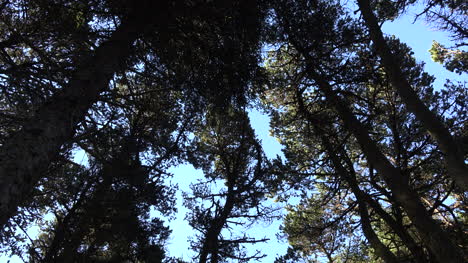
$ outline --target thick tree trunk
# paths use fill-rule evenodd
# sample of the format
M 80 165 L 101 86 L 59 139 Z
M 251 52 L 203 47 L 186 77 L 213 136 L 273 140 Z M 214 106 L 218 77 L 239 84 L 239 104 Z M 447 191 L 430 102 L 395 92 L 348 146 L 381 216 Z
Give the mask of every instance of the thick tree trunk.
M 329 84 L 314 72 L 309 70 L 309 73 L 316 82 L 319 87 L 324 93 L 327 100 L 337 111 L 347 128 L 353 133 L 367 158 L 369 163 L 373 165 L 382 177 L 390 189 L 395 198 L 404 209 L 408 216 L 415 226 L 424 243 L 435 253 L 439 262 L 464 262 L 462 253 L 457 246 L 453 244 L 449 237 L 433 219 L 421 202 L 419 195 L 407 185 L 407 181 L 403 174 L 389 162 L 380 150 L 375 142 L 371 139 L 367 130 L 352 113 L 343 100 L 334 92 Z
M 107 89 L 110 80 L 117 71 L 122 70 L 131 52 L 132 46 L 138 35 L 150 23 L 144 19 L 135 15 L 124 20 L 108 40 L 103 43 L 89 56 L 85 63 L 79 66 L 68 85 L 51 97 L 49 101 L 39 109 L 33 117 L 25 123 L 22 129 L 7 140 L 0 150 L 0 225 L 4 225 L 16 212 L 18 207 L 29 195 L 53 159 L 57 157 L 61 147 L 70 141 L 74 136 L 76 125 L 82 120 L 89 109 L 98 99 L 100 92 Z
M 442 121 L 432 112 L 426 106 L 419 98 L 417 94 L 404 76 L 400 68 L 386 42 L 377 20 L 370 6 L 369 0 L 357 0 L 360 9 L 365 22 L 369 30 L 370 36 L 382 61 L 384 67 L 392 84 L 399 94 L 409 111 L 411 111 L 423 125 L 438 144 L 445 157 L 449 174 L 460 188 L 466 191 L 468 190 L 468 167 L 465 163 L 464 152 L 458 145 Z

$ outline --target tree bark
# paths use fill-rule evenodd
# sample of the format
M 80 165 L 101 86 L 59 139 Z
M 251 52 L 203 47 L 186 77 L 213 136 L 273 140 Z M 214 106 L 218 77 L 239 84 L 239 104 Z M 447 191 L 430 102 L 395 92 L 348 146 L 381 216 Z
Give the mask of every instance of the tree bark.
M 386 262 L 389 263 L 396 263 L 399 261 L 396 257 L 380 240 L 376 234 L 372 227 L 367 209 L 366 203 L 363 197 L 364 193 L 361 191 L 354 177 L 341 163 L 339 158 L 334 151 L 333 148 L 327 138 L 322 134 L 322 141 L 328 153 L 337 172 L 341 178 L 348 182 L 357 200 L 358 204 L 358 210 L 360 215 L 361 227 L 365 236 L 371 245 L 374 249 L 376 254 Z M 354 178 L 353 181 L 351 177 Z
M 358 198 L 358 207 L 360 216 L 361 226 L 364 234 L 367 239 L 375 251 L 375 253 L 387 263 L 395 263 L 399 262 L 395 255 L 382 243 L 375 232 L 372 228 L 366 204 L 362 200 Z
M 17 207 L 25 201 L 50 164 L 58 155 L 62 146 L 71 141 L 74 135 L 76 126 L 85 116 L 90 107 L 98 100 L 100 93 L 108 88 L 109 82 L 116 72 L 123 69 L 131 53 L 133 43 L 138 37 L 140 33 L 152 25 L 148 18 L 135 13 L 123 20 L 108 40 L 104 42 L 90 54 L 83 64 L 78 66 L 75 73 L 67 85 L 50 98 L 23 126 L 21 130 L 8 139 L 0 149 L 0 225 L 3 226 L 17 212 Z
M 382 153 L 375 142 L 371 139 L 367 130 L 352 113 L 345 102 L 335 93 L 330 85 L 317 74 L 309 69 L 309 73 L 316 82 L 320 89 L 324 93 L 327 100 L 336 110 L 347 128 L 353 133 L 367 158 L 369 163 L 373 165 L 382 177 L 390 189 L 395 198 L 404 209 L 408 216 L 415 226 L 424 243 L 434 252 L 439 262 L 464 262 L 462 253 L 457 246 L 453 244 L 449 237 L 433 219 L 424 206 L 416 192 L 407 185 L 407 181 L 399 169 L 395 168 Z
M 219 217 L 213 219 L 210 223 L 210 225 L 205 235 L 205 239 L 200 253 L 199 263 L 206 263 L 208 259 L 208 255 L 211 255 L 211 263 L 219 263 L 219 236 L 226 222 L 234 207 L 234 186 L 232 182 L 228 180 L 228 191 L 225 205 L 223 207 Z
M 465 163 L 464 152 L 458 145 L 447 128 L 437 115 L 430 111 L 426 106 L 419 98 L 417 94 L 404 76 L 399 65 L 395 59 L 383 36 L 376 17 L 372 11 L 369 0 L 357 0 L 360 9 L 365 23 L 369 29 L 370 36 L 382 61 L 384 67 L 392 84 L 399 94 L 409 111 L 411 111 L 422 124 L 437 143 L 439 147 L 444 154 L 449 174 L 463 191 L 468 191 L 468 167 Z
M 359 195 L 360 198 L 372 208 L 399 237 L 412 254 L 414 258 L 415 262 L 422 263 L 428 262 L 428 261 L 423 249 L 418 245 L 401 223 L 400 223 L 391 216 L 383 209 L 379 203 L 368 194 L 361 190 L 358 185 L 354 171 L 351 171 L 348 177 L 345 178 L 355 195 Z M 352 163 L 348 163 L 351 161 L 345 159 L 345 162 L 347 162 L 350 169 L 353 169 Z M 342 147 L 340 151 L 345 151 Z
M 333 165 L 336 171 L 343 180 L 347 182 L 358 201 L 359 209 L 362 207 L 366 210 L 364 216 L 368 216 L 366 203 L 370 205 L 382 218 L 387 224 L 400 238 L 413 255 L 415 262 L 422 263 L 427 262 L 425 254 L 422 248 L 418 246 L 414 240 L 403 227 L 384 210 L 377 201 L 372 198 L 360 189 L 354 172 L 353 165 L 350 160 L 344 157 L 339 157 L 337 153 L 347 154 L 342 146 L 336 149 L 325 135 L 326 133 L 321 126 L 322 121 L 311 115 L 306 108 L 301 94 L 298 91 L 296 95 L 298 101 L 299 113 L 303 115 L 311 124 L 316 134 L 318 134 Z M 386 262 L 397 262 L 395 256 L 387 248 L 383 248 L 381 243 L 377 236 L 374 237 L 375 233 L 369 226 L 365 218 L 363 222 L 361 220 L 363 231 L 373 247 Z M 341 160 L 344 160 L 347 164 L 350 170 L 348 170 L 342 165 Z M 360 211 L 360 213 L 364 213 L 364 211 Z
M 335 167 L 342 178 L 347 182 L 358 201 L 359 208 L 360 210 L 362 205 L 366 210 L 364 215 L 367 215 L 367 207 L 366 203 L 372 208 L 399 237 L 412 254 L 414 258 L 415 262 L 422 263 L 428 262 L 427 261 L 425 254 L 423 250 L 414 240 L 404 228 L 382 208 L 380 204 L 359 188 L 354 171 L 349 171 L 340 163 L 339 158 L 335 152 L 334 152 L 330 142 L 325 138 L 322 139 Z M 381 256 L 389 259 L 385 261 L 389 263 L 392 259 L 391 255 L 383 251 Z M 379 244 L 376 242 L 374 249 L 378 249 L 382 251 Z M 360 221 L 363 225 L 363 232 L 366 222 Z M 372 238 L 372 233 L 369 233 L 370 237 L 367 238 Z M 351 164 L 349 169 L 353 169 Z M 360 211 L 362 214 L 364 211 Z

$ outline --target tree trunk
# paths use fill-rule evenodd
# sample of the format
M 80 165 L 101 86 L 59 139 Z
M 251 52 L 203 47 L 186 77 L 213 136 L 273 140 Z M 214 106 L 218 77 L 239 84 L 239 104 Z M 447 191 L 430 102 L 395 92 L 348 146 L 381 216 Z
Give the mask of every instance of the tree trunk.
M 400 224 L 382 208 L 378 202 L 362 191 L 360 191 L 361 198 L 372 208 L 399 237 L 412 254 L 414 258 L 415 262 L 421 263 L 428 262 L 424 251 L 415 241 L 410 235 L 404 228 L 403 225 Z
M 398 236 L 413 255 L 415 262 L 422 263 L 428 262 L 427 261 L 425 254 L 423 250 L 414 240 L 404 228 L 382 208 L 380 204 L 359 188 L 354 171 L 349 171 L 344 168 L 339 161 L 339 157 L 334 153 L 330 143 L 326 138 L 323 138 L 325 145 L 334 165 L 342 178 L 347 182 L 358 201 L 358 204 L 361 208 L 361 203 L 368 204 L 385 222 Z M 349 169 L 353 169 L 351 164 Z M 362 225 L 366 222 L 361 221 Z M 375 246 L 374 249 L 378 249 Z
M 26 200 L 37 183 L 41 178 L 51 162 L 58 156 L 62 146 L 70 142 L 74 135 L 76 126 L 85 116 L 90 107 L 97 101 L 101 92 L 107 89 L 110 80 L 117 71 L 123 70 L 127 60 L 130 56 L 132 47 L 139 34 L 155 24 L 155 18 L 142 15 L 138 12 L 134 12 L 124 19 L 109 39 L 101 44 L 94 52 L 90 54 L 83 64 L 78 66 L 74 75 L 65 87 L 64 87 L 48 100 L 42 107 L 38 109 L 35 115 L 25 123 L 22 129 L 7 140 L 0 150 L 0 225 L 2 226 L 8 222 L 9 218 L 15 214 L 18 206 Z M 155 5 L 146 1 L 140 6 Z M 140 11 L 144 8 L 139 6 L 135 9 Z M 152 15 L 157 17 L 162 10 Z
M 218 238 L 226 222 L 234 207 L 234 186 L 232 182 L 228 181 L 228 191 L 227 195 L 226 202 L 218 218 L 214 218 L 210 223 L 210 225 L 206 233 L 202 248 L 200 252 L 200 256 L 199 263 L 206 263 L 209 255 L 211 255 L 211 263 L 219 263 L 219 240 Z
M 380 150 L 377 145 L 370 137 L 367 130 L 352 113 L 350 109 L 346 106 L 346 102 L 341 99 L 333 90 L 331 86 L 317 74 L 309 69 L 309 73 L 316 82 L 322 92 L 323 91 L 327 100 L 337 111 L 347 128 L 353 133 L 367 158 L 380 174 L 390 189 L 395 198 L 405 210 L 408 216 L 415 226 L 424 243 L 435 253 L 439 262 L 464 262 L 462 253 L 457 246 L 453 244 L 449 237 L 433 219 L 421 202 L 419 197 L 416 192 L 407 185 L 407 181 L 403 174 L 389 162 Z
M 361 190 L 358 185 L 354 171 L 351 171 L 348 177 L 345 178 L 355 195 L 359 195 L 361 199 L 367 203 L 385 222 L 398 236 L 413 255 L 415 262 L 422 263 L 428 262 L 428 261 L 423 249 L 418 245 L 401 223 L 400 223 L 391 216 L 383 209 L 379 203 L 368 194 Z M 351 170 L 353 166 L 349 159 L 345 159 L 345 163 L 346 161 Z M 341 151 L 345 151 L 344 150 L 341 146 Z
M 354 172 L 353 165 L 350 160 L 344 157 L 340 158 L 336 152 L 347 153 L 343 147 L 336 149 L 325 135 L 326 133 L 322 128 L 321 124 L 322 122 L 310 114 L 305 105 L 300 93 L 296 93 L 299 109 L 299 113 L 303 115 L 311 124 L 316 134 L 318 134 L 324 146 L 326 151 L 330 158 L 336 171 L 343 180 L 347 182 L 358 201 L 359 209 L 363 207 L 367 210 L 366 203 L 367 203 L 378 213 L 387 224 L 401 239 L 413 255 L 415 262 L 422 263 L 427 262 L 425 254 L 422 248 L 418 246 L 414 240 L 403 227 L 384 210 L 377 201 L 372 198 L 360 189 Z M 386 252 L 387 249 L 382 248 L 380 240 L 374 238 L 375 232 L 368 226 L 365 220 L 361 221 L 363 230 L 368 232 L 366 236 L 373 247 L 376 251 L 380 251 L 379 254 L 387 262 L 395 262 L 396 258 L 390 251 Z M 344 160 L 347 164 L 350 170 L 348 170 L 342 165 L 341 160 Z M 368 215 L 366 210 L 364 215 Z
M 40 262 L 45 263 L 55 262 L 57 258 L 59 251 L 62 247 L 67 235 L 70 230 L 70 226 L 72 221 L 77 221 L 77 217 L 79 217 L 76 212 L 78 210 L 82 208 L 86 193 L 87 193 L 91 186 L 91 182 L 87 182 L 86 185 L 77 198 L 77 199 L 73 206 L 69 209 L 67 214 L 61 219 L 57 219 L 57 224 L 55 228 L 53 238 L 43 258 Z
M 356 196 L 358 200 L 359 211 L 362 230 L 366 238 L 374 249 L 376 254 L 381 258 L 387 263 L 395 263 L 399 262 L 395 255 L 382 243 L 372 228 L 366 204 L 361 199 Z
M 427 130 L 437 143 L 442 152 L 444 153 L 449 174 L 463 191 L 468 191 L 468 167 L 465 163 L 464 152 L 458 145 L 443 122 L 432 112 L 426 106 L 419 98 L 417 94 L 407 81 L 386 42 L 377 20 L 370 6 L 369 0 L 357 0 L 360 9 L 364 20 L 369 30 L 370 36 L 382 61 L 384 67 L 392 84 L 399 94 L 409 111 L 411 111 Z
M 358 210 L 360 215 L 361 227 L 365 236 L 378 256 L 388 263 L 396 263 L 399 261 L 396 257 L 380 240 L 372 228 L 367 208 L 366 202 L 364 201 L 363 194 L 364 194 L 360 189 L 356 181 L 351 178 L 352 176 L 355 180 L 354 175 L 353 175 L 345 169 L 341 163 L 339 158 L 334 151 L 333 148 L 327 138 L 322 135 L 322 140 L 329 155 L 336 170 L 342 179 L 348 182 L 357 200 L 358 204 Z

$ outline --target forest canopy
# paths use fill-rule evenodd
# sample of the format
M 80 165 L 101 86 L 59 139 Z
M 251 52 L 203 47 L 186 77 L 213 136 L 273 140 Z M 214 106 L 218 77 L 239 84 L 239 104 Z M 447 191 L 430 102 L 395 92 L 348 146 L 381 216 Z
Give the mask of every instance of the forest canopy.
M 419 6 L 415 20 L 423 20 L 433 29 L 449 34 L 451 46 L 434 41 L 429 51 L 434 62 L 463 77 L 468 72 L 468 4 L 461 0 L 189 0 L 154 1 L 150 0 L 1 0 L 0 10 L 0 253 L 33 263 L 70 262 L 148 262 L 184 263 L 187 259 L 175 257 L 167 247 L 174 226 L 171 222 L 177 210 L 176 194 L 182 193 L 187 213 L 185 220 L 193 231 L 187 251 L 193 253 L 190 262 L 211 263 L 260 261 L 273 251 L 256 250 L 251 247 L 269 240 L 248 230 L 256 224 L 282 220 L 279 236 L 288 242 L 287 253 L 276 258 L 275 263 L 302 262 L 432 262 L 468 262 L 468 90 L 464 81 L 447 80 L 443 87 L 434 84 L 435 76 L 428 74 L 409 46 L 396 37 L 382 32 L 382 25 L 407 14 L 410 7 Z M 255 109 L 270 117 L 270 133 L 283 145 L 282 156 L 270 158 L 252 126 L 249 112 Z M 203 177 L 184 190 L 171 183 L 171 169 L 180 165 L 190 165 L 203 172 Z M 39 229 L 35 235 L 27 234 L 32 227 Z M 87 162 L 77 162 L 77 156 L 86 157 Z

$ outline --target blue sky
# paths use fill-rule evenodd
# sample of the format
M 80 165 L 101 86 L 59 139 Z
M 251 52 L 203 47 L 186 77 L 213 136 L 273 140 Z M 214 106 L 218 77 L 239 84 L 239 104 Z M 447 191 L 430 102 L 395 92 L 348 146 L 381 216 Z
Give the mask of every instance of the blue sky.
M 393 22 L 384 24 L 383 29 L 385 33 L 395 35 L 412 48 L 417 59 L 426 63 L 426 71 L 438 77 L 434 85 L 436 89 L 443 87 L 446 78 L 451 79 L 464 80 L 464 77 L 447 71 L 439 64 L 432 61 L 428 51 L 431 47 L 433 39 L 441 43 L 450 43 L 446 33 L 433 30 L 425 24 L 424 20 L 420 19 L 413 24 L 414 12 L 410 10 L 408 15 L 402 17 Z M 176 219 L 170 222 L 170 226 L 173 232 L 167 246 L 171 256 L 180 257 L 189 261 L 193 255 L 189 250 L 189 245 L 187 238 L 195 234 L 188 225 L 184 218 L 187 211 L 182 205 L 181 189 L 187 191 L 190 183 L 203 176 L 202 172 L 194 169 L 189 165 L 182 165 L 171 169 L 171 171 L 174 175 L 173 182 L 179 184 L 179 191 L 177 194 L 177 206 L 179 211 L 176 216 Z M 275 235 L 279 232 L 280 221 L 276 221 L 270 225 L 262 224 L 256 225 L 248 231 L 249 235 L 261 238 L 266 236 L 271 239 L 269 242 L 253 247 L 262 251 L 269 255 L 260 262 L 273 262 L 275 257 L 285 253 L 287 246 L 286 242 L 277 239 Z M 257 133 L 258 138 L 262 140 L 263 147 L 268 157 L 272 158 L 281 153 L 281 146 L 275 139 L 269 136 L 269 118 L 255 110 L 250 113 L 252 125 Z M 15 257 L 10 260 L 11 263 L 22 262 L 19 258 Z M 4 256 L 0 256 L 0 262 L 7 262 L 8 258 Z M 34 234 L 37 231 L 30 231 Z
M 442 88 L 446 79 L 462 79 L 459 75 L 449 72 L 441 65 L 432 61 L 428 51 L 431 47 L 433 39 L 443 43 L 448 43 L 447 35 L 442 32 L 438 32 L 425 25 L 424 21 L 420 20 L 413 24 L 413 16 L 409 16 L 404 16 L 391 23 L 386 23 L 383 28 L 384 32 L 396 36 L 413 48 L 414 55 L 418 60 L 426 63 L 425 67 L 426 71 L 438 77 L 434 85 L 436 89 Z M 284 254 L 287 248 L 287 242 L 283 240 L 278 240 L 274 235 L 279 232 L 280 221 L 276 221 L 270 225 L 261 224 L 249 230 L 249 234 L 259 237 L 267 236 L 272 239 L 264 244 L 255 246 L 267 254 L 269 255 L 260 262 L 273 262 L 276 256 Z M 173 237 L 168 247 L 172 256 L 182 257 L 187 260 L 193 255 L 188 250 L 188 245 L 187 238 L 192 232 L 187 223 L 182 220 L 187 209 L 179 208 L 178 219 L 171 224 L 173 227 Z M 262 144 L 268 157 L 272 158 L 281 153 L 281 146 L 274 137 L 269 136 L 269 118 L 257 111 L 251 111 L 249 115 L 253 126 L 258 137 L 262 140 Z M 192 178 L 203 176 L 201 172 L 195 170 L 188 165 L 173 169 L 175 176 L 175 182 L 180 182 L 180 189 L 187 189 L 188 184 L 187 175 L 198 175 Z M 178 202 L 179 207 L 181 203 L 180 194 Z
M 403 16 L 392 22 L 384 23 L 383 30 L 386 34 L 395 35 L 412 48 L 415 56 L 418 61 L 422 61 L 426 63 L 425 67 L 426 71 L 438 77 L 434 84 L 434 89 L 440 89 L 445 82 L 445 79 L 452 79 L 463 80 L 461 76 L 448 71 L 440 64 L 433 62 L 428 51 L 431 47 L 433 39 L 445 45 L 450 43 L 446 33 L 434 30 L 430 27 L 421 19 L 413 23 L 415 12 L 410 10 L 408 15 Z M 280 221 L 276 221 L 270 225 L 261 224 L 249 230 L 250 234 L 260 238 L 266 235 L 272 239 L 268 242 L 254 247 L 265 252 L 268 256 L 260 262 L 273 262 L 276 256 L 284 254 L 287 248 L 287 242 L 283 240 L 278 240 L 274 235 L 279 232 Z M 188 236 L 193 234 L 188 224 L 182 220 L 187 209 L 179 208 L 179 212 L 178 219 L 171 224 L 173 227 L 173 237 L 168 246 L 171 256 L 183 257 L 184 259 L 189 260 L 193 254 L 188 251 L 188 243 L 186 240 Z M 281 153 L 281 146 L 274 137 L 269 136 L 269 118 L 257 111 L 251 111 L 249 115 L 253 126 L 259 139 L 261 139 L 265 151 L 268 157 L 272 158 Z M 196 171 L 188 165 L 173 169 L 175 176 L 175 182 L 183 181 L 180 185 L 180 189 L 188 189 L 188 174 L 198 175 L 192 178 L 202 176 L 202 172 Z M 178 206 L 180 207 L 181 202 L 179 194 Z
M 188 237 L 192 236 L 194 233 L 188 224 L 184 219 L 185 215 L 188 211 L 182 204 L 182 198 L 180 190 L 177 194 L 177 204 L 178 210 L 177 219 L 171 222 L 172 234 L 168 245 L 168 249 L 171 256 L 180 257 L 188 261 L 192 258 L 193 254 L 189 249 Z M 270 240 L 263 244 L 258 244 L 254 246 L 250 246 L 253 250 L 258 249 L 269 255 L 261 262 L 273 262 L 276 255 L 280 255 L 285 253 L 287 248 L 287 243 L 277 241 L 276 235 L 279 231 L 279 227 L 281 222 L 277 220 L 271 224 L 261 222 L 250 229 L 245 229 L 239 228 L 239 231 L 246 231 L 250 236 L 260 238 L 268 237 Z M 251 119 L 253 128 L 254 128 L 259 139 L 261 139 L 266 154 L 268 158 L 275 158 L 277 154 L 281 154 L 281 146 L 274 137 L 269 136 L 269 117 L 257 111 L 252 111 L 248 114 Z M 196 170 L 190 165 L 183 165 L 170 169 L 174 176 L 173 182 L 178 183 L 179 189 L 187 191 L 190 184 L 203 177 L 202 171 Z
M 431 26 L 426 24 L 422 17 L 413 24 L 414 17 L 416 13 L 414 8 L 409 10 L 408 14 L 399 18 L 395 21 L 390 23 L 385 23 L 383 26 L 383 31 L 388 34 L 394 35 L 411 47 L 417 60 L 425 62 L 425 71 L 437 77 L 433 88 L 438 89 L 442 87 L 446 79 L 457 80 L 466 80 L 465 76 L 461 76 L 455 73 L 447 71 L 441 64 L 433 62 L 430 54 L 428 51 L 432 45 L 432 41 L 435 40 L 440 43 L 450 46 L 450 42 L 449 35 L 445 32 L 435 30 Z

